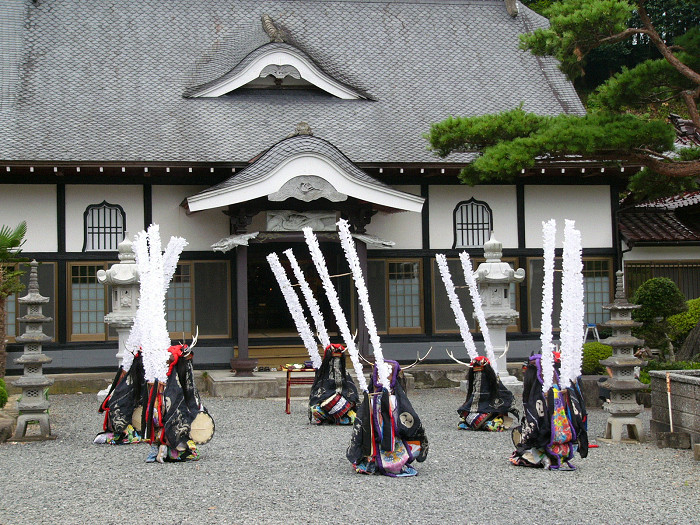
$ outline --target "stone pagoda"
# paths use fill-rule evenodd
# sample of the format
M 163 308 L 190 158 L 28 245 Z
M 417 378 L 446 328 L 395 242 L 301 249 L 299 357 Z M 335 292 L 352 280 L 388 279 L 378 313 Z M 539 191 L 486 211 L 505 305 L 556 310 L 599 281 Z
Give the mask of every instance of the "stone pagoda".
M 42 305 L 48 302 L 49 298 L 42 296 L 39 292 L 37 268 L 38 264 L 35 260 L 30 263 L 31 268 L 27 295 L 18 299 L 20 303 L 27 305 L 27 313 L 18 319 L 22 323 L 26 323 L 25 333 L 16 338 L 17 343 L 24 343 L 24 353 L 14 363 L 24 365 L 24 375 L 12 384 L 22 389 L 22 395 L 17 407 L 19 412 L 16 429 L 11 441 L 38 441 L 56 438 L 51 433 L 48 409 L 49 409 L 48 395 L 44 394 L 54 381 L 44 376 L 42 366 L 52 362 L 52 358 L 42 354 L 42 344 L 54 340 L 43 332 L 42 324 L 53 321 L 42 314 Z M 28 424 L 38 423 L 40 427 L 40 433 L 36 435 L 26 436 Z
M 525 277 L 525 271 L 521 268 L 514 270 L 509 263 L 502 261 L 502 244 L 492 236 L 484 245 L 485 262 L 479 265 L 474 274 L 482 301 L 482 306 L 491 341 L 497 360 L 497 365 L 499 377 L 505 386 L 520 386 L 521 382 L 516 378 L 508 373 L 506 358 L 507 349 L 506 336 L 507 327 L 516 323 L 519 316 L 518 312 L 511 308 L 510 287 L 511 283 L 521 283 Z
M 647 387 L 636 379 L 634 373 L 634 368 L 645 363 L 634 356 L 634 347 L 642 345 L 644 341 L 633 336 L 631 331 L 642 324 L 632 320 L 632 311 L 641 307 L 630 303 L 625 298 L 623 272 L 618 270 L 615 299 L 613 303 L 602 307 L 610 311 L 611 319 L 601 326 L 612 328 L 612 336 L 604 341 L 612 347 L 612 356 L 599 362 L 611 371 L 611 377 L 600 385 L 610 390 L 610 401 L 606 401 L 603 408 L 610 413 L 607 422 L 605 438 L 614 442 L 622 442 L 622 430 L 626 425 L 629 440 L 642 441 L 642 422 L 638 416 L 644 408 L 636 402 L 636 393 Z

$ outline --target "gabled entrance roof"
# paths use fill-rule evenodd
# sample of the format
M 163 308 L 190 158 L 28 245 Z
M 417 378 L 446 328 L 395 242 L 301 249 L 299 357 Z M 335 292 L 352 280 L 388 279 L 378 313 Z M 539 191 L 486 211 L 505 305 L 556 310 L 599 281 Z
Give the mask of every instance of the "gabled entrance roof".
M 249 166 L 224 181 L 185 199 L 190 212 L 233 205 L 263 197 L 271 201 L 281 201 L 292 198 L 307 202 L 323 198 L 333 202 L 345 201 L 350 197 L 370 203 L 383 211 L 392 212 L 405 211 L 420 212 L 424 201 L 421 197 L 397 190 L 374 178 L 360 169 L 337 148 L 326 140 L 307 134 L 297 134 L 280 141 Z

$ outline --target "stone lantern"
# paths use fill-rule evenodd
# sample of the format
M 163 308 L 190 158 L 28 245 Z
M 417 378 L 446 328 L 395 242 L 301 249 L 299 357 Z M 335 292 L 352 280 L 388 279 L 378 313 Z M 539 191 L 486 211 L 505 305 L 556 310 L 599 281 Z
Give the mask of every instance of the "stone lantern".
M 98 281 L 102 284 L 111 286 L 111 297 L 112 311 L 104 317 L 105 323 L 114 328 L 118 335 L 118 351 L 116 355 L 118 362 L 118 366 L 121 366 L 129 333 L 133 325 L 137 310 L 139 295 L 139 275 L 135 261 L 135 255 L 132 248 L 132 243 L 126 234 L 124 239 L 118 245 L 118 257 L 120 262 L 111 266 L 108 270 L 98 270 L 97 275 Z
M 492 236 L 484 245 L 484 249 L 486 261 L 478 266 L 474 274 L 482 301 L 482 306 L 495 355 L 497 356 L 497 366 L 500 379 L 506 385 L 518 385 L 522 384 L 513 376 L 509 375 L 506 364 L 506 331 L 507 327 L 515 324 L 519 316 L 518 312 L 511 308 L 510 283 L 521 283 L 525 277 L 525 271 L 521 268 L 514 270 L 508 263 L 501 260 L 502 254 L 502 244 Z

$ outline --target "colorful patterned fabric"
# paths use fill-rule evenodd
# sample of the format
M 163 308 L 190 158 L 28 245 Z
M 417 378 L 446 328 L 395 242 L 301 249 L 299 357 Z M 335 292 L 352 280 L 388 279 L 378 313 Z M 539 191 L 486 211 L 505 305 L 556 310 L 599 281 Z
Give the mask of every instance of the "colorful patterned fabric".
M 162 444 L 152 444 L 146 460 L 147 463 L 152 463 L 156 462 L 161 463 L 170 462 L 193 461 L 199 460 L 199 453 L 196 445 L 193 440 L 188 440 L 185 447 L 181 450 Z
M 134 444 L 142 442 L 142 436 L 136 431 L 132 425 L 128 425 L 125 431 L 121 433 L 116 433 L 108 431 L 97 434 L 94 440 L 94 444 L 108 444 L 115 445 Z

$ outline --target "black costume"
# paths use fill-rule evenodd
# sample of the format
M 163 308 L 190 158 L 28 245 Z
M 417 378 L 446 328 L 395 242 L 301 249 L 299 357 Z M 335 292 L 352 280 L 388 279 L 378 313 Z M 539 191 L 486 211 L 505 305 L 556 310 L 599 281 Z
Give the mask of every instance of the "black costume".
M 356 417 L 350 444 L 346 456 L 355 468 L 356 472 L 368 474 L 375 473 L 396 477 L 413 476 L 418 472 L 410 465 L 413 461 L 424 462 L 428 452 L 428 441 L 419 417 L 413 408 L 405 392 L 405 383 L 398 361 L 386 361 L 392 368 L 389 387 L 379 384 L 377 378 L 377 366 L 374 366 L 369 392 L 365 393 Z
M 346 370 L 344 347 L 339 344 L 331 344 L 325 348 L 323 360 L 319 368 L 316 372 L 309 399 L 309 421 L 313 424 L 329 423 L 334 424 L 349 425 L 354 423 L 356 406 L 359 400 L 358 391 L 350 375 Z
M 513 441 L 516 448 L 510 459 L 513 465 L 555 469 L 561 468 L 563 462 L 571 469 L 575 468 L 570 462 L 577 450 L 582 459 L 588 454 L 587 415 L 578 377 L 575 384 L 566 388 L 561 388 L 558 383 L 559 379 L 560 355 L 555 352 L 554 357 L 555 382 L 545 395 L 542 391 L 542 380 L 541 354 L 536 354 L 530 357 L 525 369 L 523 395 L 524 415 L 521 421 L 521 425 L 513 430 Z
M 137 409 L 143 409 L 145 402 L 144 398 L 147 392 L 141 353 L 137 353 L 128 372 L 120 366 L 106 397 L 100 406 L 99 413 L 105 413 L 103 432 L 96 436 L 94 443 L 122 444 L 137 443 L 141 441 L 142 424 Z M 133 420 L 135 411 L 137 414 L 136 421 Z
M 165 385 L 156 381 L 150 388 L 147 407 L 144 416 L 145 437 L 153 444 L 147 462 L 194 460 L 199 458 L 196 444 L 190 435 L 192 424 L 200 412 L 207 412 L 201 401 L 198 391 L 195 385 L 192 362 L 192 354 L 186 352 L 187 345 L 176 345 L 167 349 L 172 355 Z
M 502 431 L 510 427 L 511 419 L 507 414 L 512 413 L 517 421 L 518 415 L 517 410 L 513 408 L 514 396 L 502 383 L 492 367 L 488 358 L 479 355 L 469 363 L 467 375 L 468 385 L 466 401 L 458 410 L 461 420 L 459 424 L 460 429 L 475 430 Z

